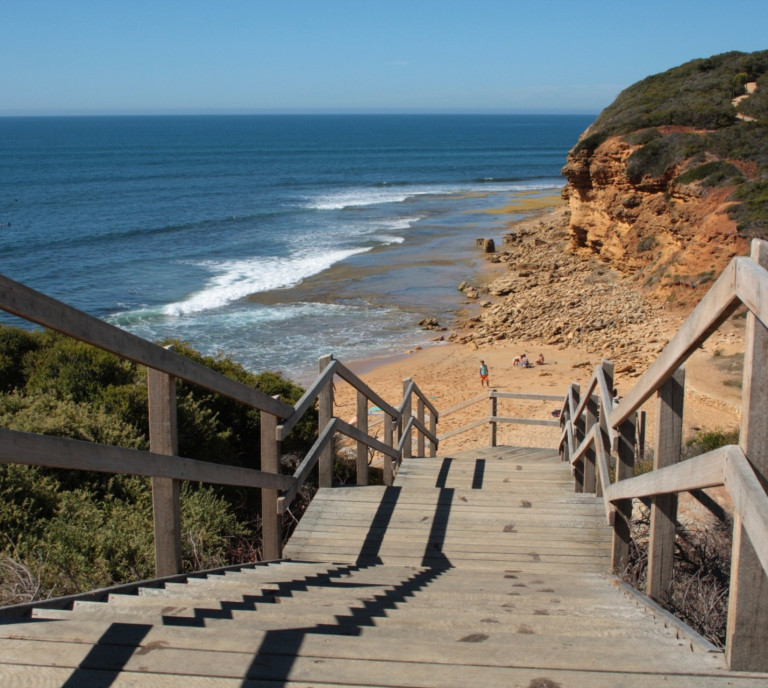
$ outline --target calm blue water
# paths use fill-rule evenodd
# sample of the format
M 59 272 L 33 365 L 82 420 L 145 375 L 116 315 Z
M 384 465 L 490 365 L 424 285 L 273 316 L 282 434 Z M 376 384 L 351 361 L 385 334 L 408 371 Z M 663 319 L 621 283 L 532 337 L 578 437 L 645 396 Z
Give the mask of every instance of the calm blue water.
M 0 273 L 154 341 L 173 335 L 208 353 L 226 352 L 253 370 L 278 369 L 295 378 L 315 370 L 318 356 L 332 352 L 345 361 L 394 352 L 429 339 L 415 324 L 426 315 L 448 322 L 459 306 L 456 284 L 478 271 L 474 237 L 503 234 L 502 218 L 481 211 L 505 205 L 521 193 L 557 191 L 564 183 L 560 173 L 567 152 L 594 118 L 587 116 L 191 116 L 169 117 L 0 118 Z

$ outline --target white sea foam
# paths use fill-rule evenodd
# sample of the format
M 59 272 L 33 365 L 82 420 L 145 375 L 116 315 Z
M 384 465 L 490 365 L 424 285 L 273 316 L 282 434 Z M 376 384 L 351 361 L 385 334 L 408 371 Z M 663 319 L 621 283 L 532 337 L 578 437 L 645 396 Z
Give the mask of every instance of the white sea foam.
M 217 262 L 208 261 L 203 265 L 213 273 L 204 288 L 191 294 L 187 298 L 167 305 L 158 310 L 143 309 L 137 312 L 116 314 L 115 320 L 119 322 L 138 318 L 158 316 L 175 317 L 217 309 L 239 300 L 253 293 L 293 286 L 310 277 L 355 254 L 366 252 L 366 247 L 345 250 L 327 251 L 315 251 L 310 254 L 286 258 L 264 257 L 244 260 Z
M 397 244 L 401 244 L 405 242 L 405 238 L 400 236 L 384 235 L 376 235 L 372 238 L 376 241 L 386 245 Z
M 488 178 L 487 183 L 413 186 L 373 187 L 361 187 L 348 189 L 307 200 L 307 208 L 319 210 L 337 210 L 383 204 L 403 202 L 410 198 L 432 195 L 442 196 L 455 194 L 528 191 L 555 189 L 562 188 L 564 181 L 552 179 L 533 180 L 524 182 L 494 182 Z

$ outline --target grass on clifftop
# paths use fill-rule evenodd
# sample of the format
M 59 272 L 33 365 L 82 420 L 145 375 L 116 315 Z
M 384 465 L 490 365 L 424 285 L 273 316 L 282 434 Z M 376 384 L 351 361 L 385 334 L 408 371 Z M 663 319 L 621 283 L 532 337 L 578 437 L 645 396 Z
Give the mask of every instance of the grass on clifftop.
M 736 202 L 729 212 L 743 236 L 768 238 L 768 51 L 746 53 L 734 51 L 703 59 L 696 59 L 662 73 L 650 76 L 625 89 L 599 116 L 590 128 L 588 135 L 580 140 L 572 152 L 592 151 L 611 136 L 623 135 L 629 143 L 640 146 L 630 157 L 628 164 L 629 178 L 634 184 L 663 179 L 673 170 L 677 175 L 671 183 L 682 184 L 698 183 L 707 186 L 726 185 L 736 187 L 732 199 Z M 746 94 L 746 83 L 757 83 L 757 90 L 734 106 L 733 99 Z

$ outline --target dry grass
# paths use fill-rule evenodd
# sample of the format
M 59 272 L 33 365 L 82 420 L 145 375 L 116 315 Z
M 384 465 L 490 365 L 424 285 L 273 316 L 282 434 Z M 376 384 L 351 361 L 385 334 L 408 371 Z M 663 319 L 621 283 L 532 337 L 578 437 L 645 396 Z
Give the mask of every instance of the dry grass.
M 663 606 L 715 645 L 723 647 L 725 643 L 730 575 L 732 535 L 732 520 L 728 518 L 722 522 L 716 519 L 707 525 L 691 526 L 678 524 L 675 551 L 675 564 L 669 597 Z M 647 557 L 650 517 L 649 509 L 642 507 L 640 516 L 633 520 L 630 562 L 622 578 L 638 590 L 644 590 L 647 582 Z

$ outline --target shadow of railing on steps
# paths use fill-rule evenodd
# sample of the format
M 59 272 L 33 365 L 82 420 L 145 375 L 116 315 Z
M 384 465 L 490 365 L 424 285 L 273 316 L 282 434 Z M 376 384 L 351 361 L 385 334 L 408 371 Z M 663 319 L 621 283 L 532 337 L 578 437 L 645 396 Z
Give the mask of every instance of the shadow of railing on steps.
M 768 242 L 754 239 L 750 257 L 734 258 L 665 348 L 618 405 L 613 402 L 613 366 L 608 360 L 597 366 L 585 390 L 571 384 L 561 414 L 562 431 L 559 446 L 562 457 L 573 466 L 576 492 L 594 493 L 603 500 L 607 522 L 613 527 L 611 570 L 619 575 L 629 563 L 633 499 L 651 499 L 646 594 L 663 603 L 668 599 L 674 563 L 678 494 L 724 485 L 733 503 L 734 529 L 725 655 L 732 669 L 768 672 L 768 437 Z M 747 307 L 746 342 L 742 388 L 740 437 L 738 446 L 726 446 L 681 462 L 685 372 L 681 365 L 741 306 Z M 656 427 L 653 471 L 634 477 L 636 412 L 655 394 L 656 398 Z

